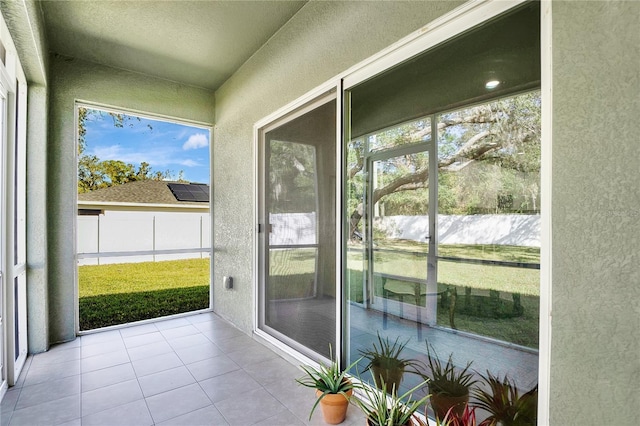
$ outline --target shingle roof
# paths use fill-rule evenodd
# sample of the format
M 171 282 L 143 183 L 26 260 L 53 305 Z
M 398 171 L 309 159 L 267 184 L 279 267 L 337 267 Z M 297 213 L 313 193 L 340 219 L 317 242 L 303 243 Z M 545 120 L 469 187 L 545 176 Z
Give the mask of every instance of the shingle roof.
M 105 202 L 140 203 L 151 204 L 177 204 L 202 205 L 205 203 L 199 202 L 193 202 L 177 201 L 167 184 L 176 182 L 149 180 L 129 182 L 125 184 L 100 189 L 85 193 L 78 194 L 78 201 Z

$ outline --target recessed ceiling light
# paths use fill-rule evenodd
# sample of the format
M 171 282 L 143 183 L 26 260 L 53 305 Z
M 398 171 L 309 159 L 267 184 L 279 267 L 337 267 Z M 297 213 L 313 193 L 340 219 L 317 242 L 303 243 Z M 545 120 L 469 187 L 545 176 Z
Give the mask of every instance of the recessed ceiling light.
M 500 85 L 500 81 L 498 80 L 490 80 L 485 83 L 485 88 L 490 90 L 495 88 Z

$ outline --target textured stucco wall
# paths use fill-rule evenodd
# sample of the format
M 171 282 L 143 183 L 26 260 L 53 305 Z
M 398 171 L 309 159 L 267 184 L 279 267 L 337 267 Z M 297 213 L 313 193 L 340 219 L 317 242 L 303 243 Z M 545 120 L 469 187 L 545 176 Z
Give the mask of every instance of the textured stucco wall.
M 48 296 L 47 249 L 47 124 L 46 118 L 48 114 L 48 89 L 44 86 L 29 85 L 28 90 L 28 117 L 40 117 L 27 120 L 27 192 L 26 197 L 27 215 L 26 219 L 27 255 L 27 305 L 28 347 L 30 353 L 37 353 L 47 350 L 49 345 L 48 322 Z
M 458 6 L 461 2 L 320 2 L 312 1 L 307 4 L 260 50 L 216 92 L 216 123 L 213 150 L 213 181 L 217 184 L 213 200 L 214 228 L 214 310 L 246 332 L 252 331 L 253 299 L 252 265 L 253 261 L 253 216 L 255 201 L 253 182 L 254 170 L 251 160 L 254 154 L 253 123 L 266 116 L 324 82 Z M 234 275 L 234 289 L 230 291 L 222 288 L 222 275 Z
M 49 331 L 51 343 L 73 339 L 75 335 L 75 281 L 76 267 L 74 251 L 76 207 L 75 203 L 77 187 L 76 175 L 75 115 L 74 104 L 75 100 L 95 102 L 127 109 L 206 123 L 213 123 L 214 115 L 213 94 L 208 91 L 139 74 L 54 55 L 51 59 L 50 80 L 50 100 L 47 191 L 49 306 Z
M 12 38 L 18 52 L 23 70 L 29 83 L 46 86 L 48 65 L 47 46 L 40 4 L 32 0 L 19 1 L 7 0 L 0 0 L 0 10 L 11 33 Z
M 640 2 L 601 2 L 553 2 L 553 105 L 552 286 L 553 321 L 552 330 L 550 421 L 551 425 L 637 425 L 640 402 L 640 248 L 640 130 L 638 119 L 640 112 Z

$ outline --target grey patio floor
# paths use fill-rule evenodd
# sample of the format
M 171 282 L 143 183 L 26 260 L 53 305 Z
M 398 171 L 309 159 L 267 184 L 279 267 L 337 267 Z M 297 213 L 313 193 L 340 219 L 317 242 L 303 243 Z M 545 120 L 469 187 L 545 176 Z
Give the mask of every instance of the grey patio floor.
M 190 316 L 82 336 L 71 342 L 54 346 L 47 352 L 29 357 L 17 385 L 7 391 L 0 408 L 0 425 L 66 425 L 70 426 L 105 425 L 271 425 L 276 426 L 285 425 L 324 424 L 318 409 L 309 423 L 308 415 L 314 400 L 313 390 L 296 385 L 294 378 L 302 376 L 300 369 L 266 347 L 255 341 L 212 313 L 203 313 Z M 345 425 L 364 424 L 364 417 L 354 406 L 350 406 Z
M 53 346 L 48 352 L 29 357 L 17 385 L 8 390 L 0 407 L 0 426 L 15 425 L 108 425 L 112 426 L 129 425 L 285 425 L 324 424 L 318 408 L 310 422 L 307 417 L 314 400 L 314 391 L 297 385 L 293 379 L 303 376 L 300 369 L 211 312 L 81 336 L 72 342 Z M 473 358 L 475 371 L 487 371 L 517 377 L 520 385 L 528 390 L 537 380 L 537 354 L 423 326 L 418 337 L 415 323 L 390 316 L 384 328 L 381 312 L 351 306 L 351 349 L 353 357 L 358 357 L 358 350 L 369 347 L 376 338 L 374 329 L 380 330 L 382 335 L 409 341 L 405 354 L 418 359 L 424 356 L 424 339 L 428 339 L 442 355 L 455 352 L 456 365 L 463 365 Z M 302 311 L 308 316 L 315 311 L 327 316 L 332 301 L 316 302 Z M 364 425 L 364 416 L 351 405 L 344 425 Z M 335 329 L 323 330 L 315 326 L 315 332 L 328 339 Z M 402 387 L 410 388 L 419 378 L 410 374 Z

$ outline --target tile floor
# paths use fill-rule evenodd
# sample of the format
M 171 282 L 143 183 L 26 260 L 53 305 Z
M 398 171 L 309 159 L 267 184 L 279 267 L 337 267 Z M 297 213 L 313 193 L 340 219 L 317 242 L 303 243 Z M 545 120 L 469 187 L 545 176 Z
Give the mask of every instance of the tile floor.
M 165 425 L 285 425 L 324 424 L 318 408 L 309 422 L 308 415 L 314 401 L 313 390 L 296 385 L 294 378 L 303 376 L 300 369 L 212 313 L 203 313 L 185 317 L 82 336 L 71 342 L 54 346 L 48 352 L 29 357 L 17 385 L 7 391 L 0 408 L 0 426 L 43 425 L 87 426 L 92 425 L 126 426 Z M 344 425 L 364 425 L 364 416 L 351 405 Z

